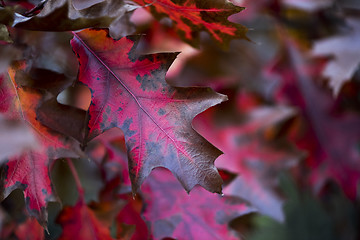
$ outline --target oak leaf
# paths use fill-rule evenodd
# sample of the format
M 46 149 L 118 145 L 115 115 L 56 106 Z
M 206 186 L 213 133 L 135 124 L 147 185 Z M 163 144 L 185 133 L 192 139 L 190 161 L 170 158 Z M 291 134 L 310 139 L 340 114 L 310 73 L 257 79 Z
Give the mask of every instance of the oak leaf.
M 6 169 L 4 175 L 4 197 L 7 197 L 14 189 L 19 188 L 23 190 L 27 208 L 30 215 L 35 216 L 41 225 L 46 226 L 47 218 L 46 206 L 48 202 L 55 200 L 49 176 L 49 164 L 51 160 L 63 157 L 77 157 L 76 148 L 77 144 L 72 140 L 59 134 L 40 124 L 36 118 L 36 110 L 42 102 L 44 94 L 40 91 L 16 84 L 16 74 L 20 72 L 24 69 L 24 65 L 20 64 L 9 69 L 9 75 L 11 79 L 3 77 L 0 87 L 1 91 L 0 108 L 1 112 L 9 119 L 17 120 L 23 122 L 31 128 L 39 143 L 40 147 L 39 149 L 28 151 L 18 156 L 10 158 L 6 165 Z
M 199 45 L 199 34 L 202 30 L 208 32 L 213 39 L 222 47 L 226 48 L 231 40 L 240 38 L 247 39 L 246 35 L 247 29 L 242 25 L 233 23 L 227 20 L 229 16 L 242 11 L 244 8 L 236 6 L 228 1 L 222 0 L 213 0 L 209 1 L 199 0 L 187 0 L 183 1 L 175 0 L 159 0 L 155 1 L 149 0 L 132 0 L 142 6 L 147 6 L 154 17 L 159 20 L 165 17 L 171 18 L 173 25 L 181 39 L 193 46 L 198 47 Z
M 214 195 L 201 188 L 195 188 L 188 196 L 183 190 L 181 186 L 166 169 L 156 169 L 144 183 L 143 188 L 145 205 L 144 218 L 149 222 L 154 239 L 162 239 L 168 237 L 176 239 L 238 239 L 231 231 L 228 226 L 229 222 L 238 217 L 255 211 L 253 207 L 248 206 L 244 201 L 234 197 Z
M 196 129 L 208 139 L 216 146 L 224 152 L 216 162 L 216 167 L 238 174 L 238 175 L 229 185 L 224 188 L 224 193 L 228 195 L 240 197 L 248 201 L 263 214 L 270 216 L 278 220 L 283 220 L 282 204 L 282 200 L 275 192 L 277 180 L 277 175 L 275 174 L 295 165 L 302 156 L 294 147 L 283 139 L 266 137 L 266 131 L 279 125 L 295 115 L 294 109 L 282 106 L 274 107 L 267 107 L 261 106 L 252 106 L 247 110 L 241 109 L 242 116 L 240 121 L 235 123 L 217 124 L 214 119 L 215 111 L 209 111 L 197 118 L 194 123 Z M 212 132 L 207 130 L 212 128 Z M 230 116 L 226 115 L 228 120 Z
M 331 95 L 317 84 L 315 80 L 319 77 L 324 65 L 321 61 L 316 61 L 307 59 L 296 49 L 295 44 L 289 41 L 285 47 L 279 58 L 273 65 L 272 72 L 279 74 L 281 77 L 281 84 L 277 93 L 278 101 L 290 103 L 299 108 L 303 121 L 303 127 L 293 139 L 298 148 L 307 152 L 306 165 L 311 171 L 305 176 L 316 192 L 319 192 L 330 179 L 336 181 L 342 188 L 348 197 L 355 199 L 358 191 L 358 184 L 360 180 L 360 169 L 359 165 L 360 153 L 358 146 L 360 139 L 360 115 L 355 112 L 342 110 L 342 113 L 336 113 L 336 103 Z
M 16 82 L 20 85 L 47 92 L 49 96 L 43 100 L 36 110 L 36 116 L 38 121 L 49 128 L 65 135 L 73 137 L 75 139 L 82 139 L 84 135 L 86 113 L 84 110 L 68 105 L 61 104 L 57 100 L 58 95 L 64 90 L 70 87 L 76 79 L 70 78 L 63 74 L 46 69 L 33 67 L 25 71 L 18 71 L 16 74 Z
M 89 27 L 109 27 L 113 23 L 119 24 L 127 19 L 122 18 L 130 11 L 130 12 L 135 9 L 135 7 L 125 3 L 121 0 L 99 1 L 86 2 L 82 1 L 68 0 L 48 0 L 45 4 L 40 13 L 34 16 L 29 17 L 18 14 L 15 14 L 13 26 L 30 30 L 43 31 L 66 31 L 77 30 Z M 112 29 L 115 33 L 116 37 L 120 37 L 118 32 L 122 32 L 118 29 Z
M 79 81 L 89 87 L 92 95 L 91 103 L 88 111 L 89 119 L 87 133 L 85 137 L 84 144 L 105 131 L 114 127 L 119 127 L 124 132 L 129 161 L 129 169 L 132 182 L 133 190 L 135 192 L 153 168 L 162 166 L 171 170 L 188 192 L 197 184 L 212 192 L 221 192 L 222 180 L 213 164 L 221 152 L 193 130 L 191 122 L 194 117 L 208 108 L 226 100 L 226 96 L 219 94 L 208 88 L 179 88 L 169 86 L 165 80 L 165 73 L 178 53 L 163 53 L 140 55 L 136 53 L 136 47 L 140 36 L 129 36 L 116 41 L 107 36 L 107 30 L 85 30 L 74 34 L 71 44 L 80 61 Z

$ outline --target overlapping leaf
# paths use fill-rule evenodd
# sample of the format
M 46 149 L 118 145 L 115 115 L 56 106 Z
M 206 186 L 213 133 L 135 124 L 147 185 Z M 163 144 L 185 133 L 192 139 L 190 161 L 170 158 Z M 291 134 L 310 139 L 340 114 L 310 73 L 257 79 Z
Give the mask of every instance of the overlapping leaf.
M 318 191 L 322 188 L 328 179 L 335 180 L 343 189 L 346 194 L 354 200 L 358 193 L 358 185 L 360 178 L 360 170 L 359 166 L 360 152 L 358 146 L 360 139 L 360 116 L 352 112 L 345 111 L 340 114 L 335 114 L 333 111 L 335 104 L 332 97 L 313 81 L 318 77 L 323 65 L 319 62 L 311 62 L 306 60 L 295 47 L 294 43 L 288 42 L 286 48 L 287 50 L 276 63 L 272 69 L 282 77 L 282 83 L 278 93 L 278 98 L 282 101 L 287 101 L 301 108 L 303 117 L 305 121 L 305 127 L 294 140 L 298 147 L 307 151 L 308 155 L 306 160 L 307 166 L 311 169 L 308 178 L 314 189 Z
M 179 180 L 188 192 L 198 183 L 211 192 L 221 192 L 221 179 L 213 164 L 213 162 L 222 153 L 192 129 L 191 122 L 196 115 L 210 107 L 226 100 L 226 96 L 216 93 L 208 88 L 177 88 L 169 86 L 165 80 L 165 73 L 178 53 L 163 53 L 144 55 L 136 54 L 136 48 L 139 36 L 135 36 L 123 38 L 117 41 L 107 37 L 107 32 L 103 30 L 86 30 L 76 33 L 71 43 L 80 63 L 79 80 L 90 88 L 92 96 L 91 104 L 88 111 L 89 117 L 88 129 L 85 143 L 107 130 L 114 127 L 121 128 L 124 133 L 128 153 L 130 174 L 133 186 L 135 192 L 153 168 L 162 166 L 171 170 Z
M 101 202 L 106 202 L 107 206 L 111 205 L 115 206 L 121 203 L 126 203 L 120 207 L 122 207 L 120 211 L 112 211 L 112 214 L 116 214 L 116 222 L 111 222 L 110 227 L 113 223 L 116 227 L 116 238 L 138 240 L 149 239 L 150 234 L 147 226 L 140 214 L 144 206 L 141 198 L 139 197 L 134 198 L 131 194 L 131 185 L 129 177 L 128 164 L 125 146 L 124 136 L 121 130 L 115 128 L 108 131 L 96 138 L 97 142 L 93 141 L 91 145 L 97 144 L 92 149 L 90 156 L 96 161 L 103 159 L 101 167 L 102 167 L 104 180 L 106 181 L 106 186 L 101 192 L 100 199 L 100 207 L 105 205 Z
M 20 188 L 24 191 L 24 195 L 27 205 L 28 212 L 37 218 L 40 223 L 45 227 L 47 218 L 46 206 L 48 202 L 54 200 L 54 197 L 49 176 L 48 168 L 50 160 L 62 157 L 78 157 L 73 151 L 69 151 L 66 149 L 75 149 L 76 145 L 71 139 L 63 137 L 40 124 L 36 118 L 36 109 L 41 104 L 43 95 L 39 91 L 16 84 L 16 71 L 21 72 L 21 68 L 14 67 L 9 71 L 11 79 L 3 77 L 1 84 L 1 93 L 0 109 L 7 118 L 23 121 L 32 129 L 41 147 L 38 149 L 29 151 L 17 157 L 10 158 L 6 166 L 6 171 L 4 175 L 5 198 L 16 188 Z
M 30 30 L 45 31 L 65 31 L 76 30 L 91 27 L 109 27 L 114 21 L 114 26 L 111 26 L 111 32 L 116 37 L 120 37 L 124 29 L 118 29 L 118 28 L 122 21 L 128 22 L 127 18 L 130 16 L 126 14 L 136 8 L 125 3 L 121 0 L 101 1 L 51 0 L 50 0 L 45 3 L 43 8 L 39 14 L 29 17 L 16 13 L 13 17 L 14 22 L 12 26 Z
M 216 166 L 221 169 L 225 169 L 239 175 L 224 190 L 225 194 L 240 197 L 249 201 L 262 213 L 270 216 L 278 220 L 283 220 L 282 205 L 282 201 L 273 190 L 276 186 L 277 176 L 272 173 L 279 172 L 293 166 L 297 163 L 302 155 L 283 139 L 267 138 L 265 132 L 270 129 L 293 117 L 295 113 L 293 109 L 285 107 L 246 106 L 251 109 L 247 111 L 242 110 L 244 122 L 240 122 L 236 124 L 229 124 L 219 127 L 214 121 L 214 114 L 208 112 L 197 118 L 195 122 L 195 128 L 224 152 L 216 162 Z M 213 129 L 209 132 L 207 129 Z
M 238 239 L 229 229 L 228 224 L 231 220 L 254 211 L 254 208 L 248 206 L 241 199 L 224 196 L 215 195 L 208 192 L 201 188 L 196 188 L 188 195 L 183 191 L 181 186 L 167 170 L 163 169 L 157 169 L 145 182 L 143 188 L 146 206 L 144 214 L 145 219 L 150 222 L 150 224 L 154 239 L 162 239 L 168 237 L 179 239 Z
M 130 235 L 131 237 L 125 239 L 137 240 L 148 239 L 152 239 L 151 235 L 153 235 L 149 231 L 148 227 L 141 214 L 143 207 L 145 207 L 143 203 L 137 199 L 136 200 L 130 199 L 130 195 L 127 200 L 128 202 L 119 213 L 116 219 L 117 221 L 117 235 L 119 236 Z
M 149 0 L 132 0 L 140 5 L 147 5 L 153 15 L 159 20 L 165 17 L 169 18 L 173 21 L 173 25 L 180 37 L 186 42 L 198 48 L 199 42 L 199 32 L 203 31 L 207 31 L 216 42 L 221 46 L 226 47 L 232 39 L 242 38 L 247 39 L 246 34 L 247 29 L 242 25 L 233 23 L 227 20 L 230 15 L 237 13 L 243 10 L 244 8 L 236 6 L 228 1 L 222 0 L 213 0 L 209 1 L 199 0 L 187 0 L 183 1 L 175 0 L 159 0 L 155 1 Z
M 63 225 L 63 232 L 59 239 L 67 240 L 68 239 L 88 240 L 92 239 L 96 240 L 97 239 L 112 240 L 113 238 L 111 237 L 109 228 L 103 226 L 101 222 L 97 219 L 93 211 L 89 209 L 83 200 L 79 200 L 74 207 L 65 207 L 59 216 L 57 220 L 59 224 Z
M 21 85 L 47 92 L 49 96 L 44 99 L 37 109 L 36 114 L 37 120 L 42 124 L 66 136 L 70 136 L 80 141 L 83 139 L 84 135 L 86 112 L 83 110 L 72 106 L 61 104 L 57 101 L 57 97 L 62 91 L 71 86 L 74 81 L 74 79 L 68 77 L 63 74 L 49 70 L 40 68 L 34 68 L 34 67 L 26 72 L 22 71 L 18 71 L 16 80 L 19 85 Z

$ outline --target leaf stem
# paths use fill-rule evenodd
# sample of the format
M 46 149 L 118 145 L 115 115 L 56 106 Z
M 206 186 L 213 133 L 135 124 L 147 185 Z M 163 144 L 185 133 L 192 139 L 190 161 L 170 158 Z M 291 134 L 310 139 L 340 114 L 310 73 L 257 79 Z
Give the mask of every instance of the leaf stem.
M 84 200 L 84 190 L 81 183 L 79 176 L 73 163 L 71 159 L 69 158 L 66 159 L 71 172 L 74 178 L 76 186 L 77 189 L 79 194 L 79 198 L 82 200 Z

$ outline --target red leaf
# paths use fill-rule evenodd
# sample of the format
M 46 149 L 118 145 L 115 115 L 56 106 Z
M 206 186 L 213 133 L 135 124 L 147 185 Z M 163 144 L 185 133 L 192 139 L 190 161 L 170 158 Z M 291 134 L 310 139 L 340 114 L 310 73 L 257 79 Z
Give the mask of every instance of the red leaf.
M 214 0 L 210 1 L 198 0 L 159 0 L 155 1 L 149 0 L 132 0 L 140 5 L 144 5 L 149 4 L 150 12 L 159 20 L 165 17 L 170 18 L 173 22 L 174 27 L 181 38 L 186 42 L 197 47 L 199 44 L 199 31 L 207 31 L 216 42 L 221 46 L 227 46 L 231 39 L 242 38 L 247 39 L 246 34 L 247 30 L 244 26 L 230 22 L 227 20 L 230 15 L 237 13 L 243 10 L 244 8 L 236 6 L 228 1 L 222 0 Z
M 0 78 L 0 112 L 5 114 L 6 112 L 6 117 L 14 119 L 18 117 L 18 113 L 15 111 L 11 111 L 13 107 L 14 108 L 15 108 L 14 103 L 15 105 L 14 100 L 16 97 L 16 93 L 11 85 L 10 81 L 6 75 L 1 73 Z
M 239 198 L 223 197 L 210 193 L 201 188 L 195 188 L 189 195 L 185 193 L 180 185 L 166 169 L 158 169 L 144 182 L 143 189 L 146 207 L 144 214 L 145 219 L 151 223 L 150 227 L 152 231 L 154 239 L 162 239 L 166 237 L 171 237 L 177 239 L 239 239 L 230 233 L 227 224 L 233 219 L 251 212 L 255 210 L 246 205 Z
M 74 207 L 65 207 L 58 217 L 57 222 L 63 226 L 63 232 L 59 239 L 62 240 L 74 239 L 81 240 L 89 240 L 93 239 L 112 240 L 113 238 L 111 237 L 109 228 L 103 226 L 92 211 L 88 208 L 84 201 L 80 200 Z
M 37 120 L 42 124 L 66 136 L 70 136 L 81 142 L 84 137 L 86 111 L 70 105 L 81 105 L 70 101 L 69 105 L 60 104 L 57 100 L 57 96 L 64 90 L 71 86 L 75 80 L 67 77 L 63 74 L 57 73 L 46 69 L 34 68 L 29 68 L 26 72 L 18 71 L 16 80 L 18 85 L 20 85 L 45 91 L 52 94 L 52 98 L 46 98 L 37 109 L 36 114 Z M 87 99 L 83 94 L 77 93 L 78 98 L 82 97 L 84 103 Z M 90 102 L 90 92 L 88 98 Z M 77 102 L 77 99 L 73 101 Z
M 139 37 L 134 36 L 123 38 L 117 41 L 107 37 L 107 32 L 103 30 L 85 30 L 75 35 L 71 43 L 80 63 L 79 80 L 90 88 L 92 95 L 92 100 L 88 111 L 89 115 L 88 131 L 85 143 L 107 130 L 114 127 L 120 127 L 124 133 L 128 153 L 130 174 L 134 193 L 150 173 L 153 168 L 162 166 L 171 170 L 176 176 L 188 192 L 197 184 L 212 192 L 221 192 L 221 178 L 213 164 L 213 162 L 222 153 L 192 129 L 191 122 L 195 116 L 210 107 L 226 100 L 226 96 L 216 93 L 208 88 L 178 88 L 169 86 L 164 79 L 166 71 L 178 53 L 163 53 L 144 55 L 138 55 L 135 51 Z
M 19 86 L 15 81 L 16 75 L 16 71 L 21 71 L 20 69 L 12 68 L 8 71 L 12 81 L 12 86 L 10 80 L 3 77 L 0 87 L 1 92 L 0 99 L 0 110 L 8 118 L 22 121 L 29 126 L 36 137 L 41 146 L 39 149 L 29 151 L 19 156 L 10 159 L 6 166 L 4 185 L 5 190 L 4 197 L 7 197 L 15 188 L 21 188 L 24 192 L 28 212 L 33 216 L 35 216 L 42 225 L 46 227 L 47 217 L 46 206 L 48 201 L 55 201 L 49 176 L 49 170 L 48 168 L 50 159 L 56 159 L 62 157 L 78 157 L 73 151 L 69 151 L 66 149 L 74 149 L 76 145 L 73 141 L 58 134 L 40 124 L 36 118 L 36 109 L 41 104 L 43 95 L 39 91 L 26 87 Z
M 138 197 L 133 199 L 130 193 L 130 185 L 126 152 L 123 133 L 118 129 L 112 129 L 96 138 L 98 140 L 103 144 L 97 144 L 97 147 L 91 152 L 91 156 L 96 159 L 101 156 L 103 156 L 105 151 L 108 158 L 103 162 L 104 174 L 106 178 L 106 187 L 101 191 L 100 198 L 101 202 L 125 202 L 120 212 L 112 212 L 117 214 L 116 219 L 117 220 L 116 229 L 117 239 L 125 240 L 126 239 L 139 240 L 150 239 L 146 223 L 145 223 L 140 214 L 143 207 L 143 201 Z M 113 145 L 121 145 L 119 149 Z
M 298 106 L 301 111 L 304 122 L 304 129 L 295 137 L 294 141 L 300 149 L 306 150 L 308 154 L 306 161 L 307 166 L 311 169 L 307 177 L 315 190 L 319 192 L 328 179 L 332 179 L 336 181 L 350 198 L 355 199 L 358 194 L 358 186 L 360 178 L 360 169 L 359 165 L 360 153 L 358 146 L 360 139 L 360 116 L 354 112 L 346 111 L 336 114 L 334 111 L 335 101 L 331 95 L 315 83 L 315 79 L 320 76 L 320 73 L 323 68 L 323 63 L 318 61 L 307 61 L 301 53 L 296 48 L 289 40 L 285 50 L 272 68 L 272 71 L 280 75 L 282 79 L 281 87 L 278 92 L 278 97 L 280 101 L 292 102 L 292 104 Z
M 225 153 L 216 160 L 216 166 L 221 169 L 225 169 L 239 175 L 224 189 L 224 193 L 233 196 L 237 196 L 247 200 L 262 213 L 279 220 L 283 220 L 282 205 L 281 199 L 276 195 L 272 189 L 276 187 L 277 177 L 275 173 L 295 165 L 302 155 L 283 139 L 270 138 L 266 137 L 266 130 L 278 125 L 285 121 L 293 116 L 295 112 L 293 109 L 284 107 L 275 107 L 253 106 L 250 110 L 242 112 L 244 121 L 239 123 L 219 126 L 214 123 L 214 117 L 211 111 L 198 117 L 194 123 L 196 129 L 211 141 Z M 251 105 L 252 101 L 245 103 Z M 226 120 L 230 120 L 229 115 Z M 242 99 L 248 101 L 250 99 Z
M 37 15 L 30 17 L 25 17 L 19 14 L 15 15 L 13 27 L 22 28 L 29 30 L 42 31 L 65 31 L 81 29 L 88 27 L 107 27 L 118 17 L 122 16 L 127 11 L 124 7 L 123 1 L 111 0 L 113 1 L 101 1 L 100 3 L 93 5 L 89 3 L 81 6 L 76 0 L 74 5 L 72 0 L 51 0 L 45 2 L 42 10 Z M 83 9 L 76 9 L 75 6 L 80 7 L 87 7 Z
M 151 237 L 150 239 L 148 228 L 144 220 L 141 216 L 140 213 L 142 205 L 138 200 L 138 199 L 135 200 L 128 198 L 128 202 L 120 212 L 117 217 L 118 224 L 117 227 L 117 231 L 120 236 L 129 231 L 126 227 L 127 225 L 134 226 L 135 226 L 135 230 L 132 236 L 131 235 L 131 240 L 141 240 L 152 239 Z

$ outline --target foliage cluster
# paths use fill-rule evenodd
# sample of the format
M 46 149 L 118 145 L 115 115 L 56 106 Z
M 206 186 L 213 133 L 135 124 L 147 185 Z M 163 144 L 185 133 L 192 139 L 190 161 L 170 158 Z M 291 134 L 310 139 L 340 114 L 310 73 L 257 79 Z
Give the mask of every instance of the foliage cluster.
M 253 240 L 290 239 L 359 239 L 360 117 L 360 5 L 357 1 L 267 0 L 131 0 L 1 0 L 0 5 L 0 162 L 2 166 L 2 201 L 0 211 L 0 239 L 249 239 Z

